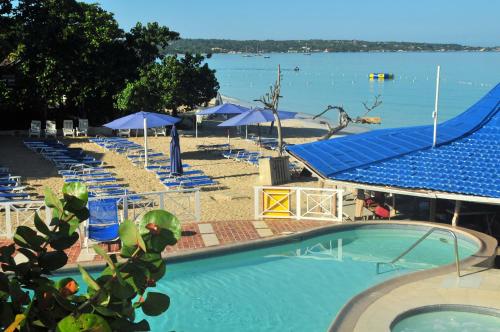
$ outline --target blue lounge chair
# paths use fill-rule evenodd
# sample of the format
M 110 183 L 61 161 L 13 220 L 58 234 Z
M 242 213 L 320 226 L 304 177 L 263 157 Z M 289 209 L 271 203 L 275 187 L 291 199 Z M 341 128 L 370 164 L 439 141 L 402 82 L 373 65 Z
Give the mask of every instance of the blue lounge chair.
M 87 222 L 84 242 L 84 246 L 88 249 L 88 241 L 92 240 L 96 242 L 113 242 L 119 239 L 119 224 L 117 199 L 111 199 L 104 199 L 90 200 L 88 204 L 89 208 L 89 218 Z

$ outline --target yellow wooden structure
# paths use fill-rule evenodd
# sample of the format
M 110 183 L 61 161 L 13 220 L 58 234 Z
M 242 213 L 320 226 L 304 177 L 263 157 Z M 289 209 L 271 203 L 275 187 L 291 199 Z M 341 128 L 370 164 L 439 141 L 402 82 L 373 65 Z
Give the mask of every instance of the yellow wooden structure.
M 290 189 L 276 189 L 263 189 L 262 193 L 263 211 L 263 217 L 291 217 L 290 204 L 290 199 L 291 193 Z

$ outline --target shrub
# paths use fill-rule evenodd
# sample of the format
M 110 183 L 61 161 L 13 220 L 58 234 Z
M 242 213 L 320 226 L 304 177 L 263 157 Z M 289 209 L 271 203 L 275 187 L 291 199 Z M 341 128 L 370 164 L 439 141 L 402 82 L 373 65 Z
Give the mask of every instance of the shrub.
M 0 326 L 7 331 L 100 331 L 144 331 L 151 330 L 146 320 L 135 322 L 136 310 L 141 309 L 146 316 L 158 316 L 169 308 L 170 298 L 165 294 L 147 290 L 164 276 L 166 265 L 160 254 L 169 245 L 174 245 L 180 237 L 181 230 L 179 221 L 174 215 L 162 210 L 157 210 L 146 213 L 138 225 L 131 221 L 124 221 L 119 228 L 119 236 L 122 244 L 119 259 L 116 254 L 109 254 L 96 244 L 92 249 L 104 259 L 107 265 L 96 279 L 82 267 L 78 268 L 87 287 L 86 292 L 79 292 L 81 286 L 71 276 L 55 281 L 50 278 L 53 272 L 66 265 L 68 258 L 66 251 L 79 240 L 78 231 L 80 224 L 90 216 L 86 207 L 88 199 L 87 189 L 83 184 L 73 183 L 63 185 L 63 199 L 58 198 L 52 191 L 45 189 L 45 203 L 52 213 L 52 218 L 48 226 L 37 214 L 34 219 L 35 230 L 26 226 L 18 226 L 14 236 L 14 243 L 0 248 Z M 16 263 L 13 257 L 17 249 L 17 253 L 29 258 L 26 262 Z

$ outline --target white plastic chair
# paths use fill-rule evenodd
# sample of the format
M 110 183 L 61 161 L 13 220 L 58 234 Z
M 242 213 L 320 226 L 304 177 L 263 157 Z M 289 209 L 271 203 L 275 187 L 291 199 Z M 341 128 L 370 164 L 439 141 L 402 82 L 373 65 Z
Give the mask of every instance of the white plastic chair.
M 75 131 L 73 127 L 73 120 L 64 120 L 63 123 L 63 136 L 75 136 Z
M 154 133 L 155 137 L 162 136 L 167 136 L 167 132 L 166 127 L 158 127 L 156 128 L 152 128 L 152 129 Z
M 46 123 L 45 133 L 45 137 L 54 136 L 52 137 L 57 137 L 57 133 L 56 122 L 51 120 L 47 120 Z
M 76 136 L 82 135 L 84 136 L 88 136 L 88 119 L 79 119 L 79 124 L 75 131 Z
M 130 137 L 131 130 L 129 129 L 119 129 L 118 132 L 117 136 L 120 137 Z
M 32 120 L 31 123 L 31 125 L 29 131 L 29 137 L 40 137 L 41 135 L 41 121 L 36 120 Z

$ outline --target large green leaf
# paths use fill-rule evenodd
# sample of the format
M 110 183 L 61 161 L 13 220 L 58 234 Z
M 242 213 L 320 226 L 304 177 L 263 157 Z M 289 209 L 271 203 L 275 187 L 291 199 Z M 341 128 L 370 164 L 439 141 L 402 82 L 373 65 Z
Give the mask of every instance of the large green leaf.
M 142 235 L 150 232 L 146 227 L 149 224 L 153 224 L 158 226 L 161 228 L 171 231 L 176 240 L 179 240 L 181 236 L 181 225 L 179 220 L 172 214 L 166 211 L 162 210 L 154 210 L 146 213 L 140 222 L 140 227 Z
M 127 220 L 120 225 L 119 232 L 120 238 L 125 246 L 139 246 L 146 253 L 146 247 L 144 242 L 135 224 L 131 220 Z
M 38 212 L 36 212 L 34 218 L 34 223 L 37 230 L 41 233 L 45 235 L 49 235 L 51 232 L 47 225 L 45 223 L 40 217 L 38 214 Z
M 51 239 L 49 243 L 50 243 L 51 247 L 57 250 L 64 250 L 70 248 L 73 244 L 77 242 L 79 238 L 79 236 L 78 232 L 74 232 L 72 235 L 68 236 L 65 234 L 60 234 L 63 232 L 59 232 L 55 237 Z
M 106 251 L 97 244 L 93 246 L 94 251 L 105 260 L 112 271 L 115 271 L 116 268 L 114 263 L 111 259 L 111 258 Z
M 117 280 L 113 280 L 112 282 L 111 280 L 110 290 L 112 295 L 117 298 L 122 300 L 129 299 L 133 298 L 135 296 L 135 292 L 133 287 L 128 283 L 127 282 L 121 283 Z
M 68 258 L 65 252 L 63 251 L 53 251 L 49 252 L 46 252 L 41 254 L 39 258 L 39 264 L 41 268 L 45 270 L 52 271 L 56 270 L 64 266 L 67 262 Z
M 74 182 L 76 183 L 65 183 L 62 190 L 66 203 L 65 208 L 69 210 L 80 210 L 86 208 L 87 203 L 88 199 L 88 194 L 87 187 L 82 183 Z
M 66 317 L 58 323 L 56 331 L 59 332 L 110 332 L 112 331 L 109 325 L 105 319 L 99 315 L 95 314 L 86 313 L 78 316 L 74 316 L 70 315 Z
M 7 327 L 9 323 L 14 321 L 15 317 L 13 308 L 13 304 L 5 301 L 1 301 L 0 304 L 0 328 L 3 327 L 3 328 Z
M 137 249 L 139 247 L 136 245 L 132 246 L 122 245 L 121 252 L 120 250 L 120 255 L 124 258 L 128 258 L 132 257 L 132 256 Z
M 85 282 L 91 289 L 96 291 L 100 289 L 100 287 L 97 283 L 90 275 L 82 266 L 78 265 L 78 267 L 82 276 L 82 277 Z
M 58 209 L 56 210 L 63 211 L 63 205 L 59 198 L 58 198 L 50 188 L 46 187 L 44 191 L 45 199 L 45 203 L 48 207 Z
M 170 304 L 170 298 L 166 295 L 161 293 L 153 292 L 148 292 L 147 298 L 141 307 L 144 313 L 149 316 L 157 316 L 161 314 L 167 310 Z
M 45 241 L 44 237 L 39 236 L 36 231 L 26 226 L 18 226 L 15 233 L 14 238 L 14 242 L 20 246 L 30 248 L 37 251 Z

